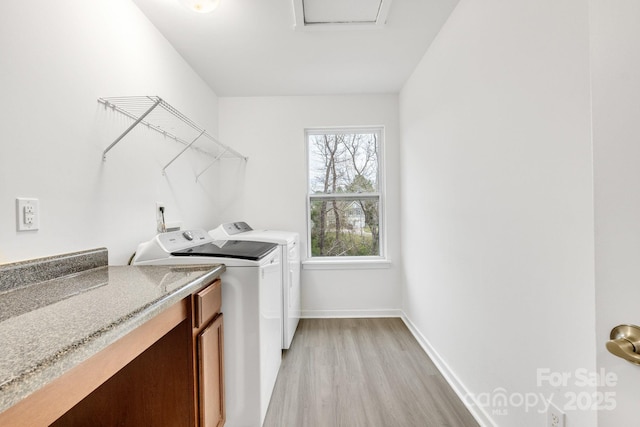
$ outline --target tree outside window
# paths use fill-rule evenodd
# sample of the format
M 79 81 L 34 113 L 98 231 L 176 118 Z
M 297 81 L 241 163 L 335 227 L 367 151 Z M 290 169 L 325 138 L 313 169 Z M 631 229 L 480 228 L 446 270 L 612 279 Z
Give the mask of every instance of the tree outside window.
M 377 129 L 307 130 L 307 144 L 309 175 L 309 197 L 308 212 L 310 239 L 310 253 L 312 257 L 381 257 L 381 232 L 380 227 L 381 197 L 380 173 L 382 138 L 382 129 Z

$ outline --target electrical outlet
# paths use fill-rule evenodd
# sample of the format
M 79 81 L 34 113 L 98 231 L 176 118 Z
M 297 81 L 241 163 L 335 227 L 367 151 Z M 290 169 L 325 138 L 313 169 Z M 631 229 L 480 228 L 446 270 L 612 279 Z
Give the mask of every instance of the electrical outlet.
M 16 198 L 16 215 L 17 231 L 34 231 L 39 229 L 39 200 L 32 198 Z
M 156 208 L 155 213 L 156 211 L 156 217 L 157 231 L 160 233 L 166 232 L 166 223 L 165 219 L 166 209 L 165 204 L 160 202 L 156 202 Z
M 565 427 L 565 414 L 556 406 L 551 402 L 548 409 L 547 426 L 550 427 Z

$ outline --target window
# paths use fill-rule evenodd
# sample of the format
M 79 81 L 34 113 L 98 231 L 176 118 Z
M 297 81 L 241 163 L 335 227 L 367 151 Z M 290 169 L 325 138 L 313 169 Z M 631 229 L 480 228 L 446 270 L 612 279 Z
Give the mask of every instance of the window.
M 339 129 L 307 130 L 306 137 L 308 160 L 308 205 L 307 212 L 309 240 L 309 257 L 314 258 L 339 257 L 360 259 L 384 257 L 382 220 L 383 205 L 381 175 L 382 177 L 383 128 L 350 128 Z

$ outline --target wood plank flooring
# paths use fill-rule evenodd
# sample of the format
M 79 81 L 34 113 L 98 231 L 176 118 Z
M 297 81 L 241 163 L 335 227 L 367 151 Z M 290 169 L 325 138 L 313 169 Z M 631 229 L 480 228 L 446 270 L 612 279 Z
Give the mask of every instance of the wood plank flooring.
M 475 427 L 479 426 L 409 331 L 400 318 L 373 318 L 369 319 L 301 319 L 291 347 L 285 354 L 263 427 Z

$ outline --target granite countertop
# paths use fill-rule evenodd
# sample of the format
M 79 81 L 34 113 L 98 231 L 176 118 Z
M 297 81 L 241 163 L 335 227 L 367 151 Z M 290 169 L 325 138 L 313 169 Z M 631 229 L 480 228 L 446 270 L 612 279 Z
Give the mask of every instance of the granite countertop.
M 223 265 L 168 266 L 107 266 L 107 249 L 98 249 L 0 266 L 0 413 L 98 352 L 220 275 L 226 269 Z

